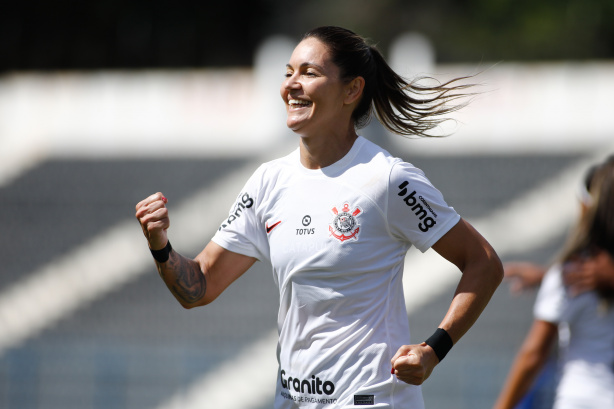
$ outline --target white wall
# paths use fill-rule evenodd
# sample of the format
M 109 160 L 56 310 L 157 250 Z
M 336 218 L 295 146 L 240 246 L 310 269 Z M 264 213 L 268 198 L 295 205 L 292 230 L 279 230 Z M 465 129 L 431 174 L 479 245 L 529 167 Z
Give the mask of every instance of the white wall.
M 519 63 L 502 63 L 489 68 L 487 63 L 478 67 L 469 65 L 437 66 L 436 70 L 443 78 L 474 73 L 485 70 L 472 80 L 483 84 L 475 89 L 481 92 L 470 104 L 453 116 L 458 120 L 453 136 L 434 142 L 419 141 L 413 146 L 423 152 L 460 154 L 469 153 L 556 153 L 576 151 L 591 151 L 610 145 L 614 140 L 614 102 L 610 99 L 614 90 L 614 61 L 601 62 Z

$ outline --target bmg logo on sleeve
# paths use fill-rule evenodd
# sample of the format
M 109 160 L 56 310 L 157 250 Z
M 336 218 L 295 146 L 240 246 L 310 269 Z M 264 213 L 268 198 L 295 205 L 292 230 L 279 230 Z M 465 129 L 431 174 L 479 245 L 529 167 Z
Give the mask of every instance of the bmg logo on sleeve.
M 407 188 L 409 181 L 404 181 L 399 186 L 400 192 L 399 190 L 398 196 L 403 197 L 403 200 L 407 206 L 411 208 L 414 213 L 420 220 L 418 227 L 421 231 L 426 232 L 432 227 L 436 225 L 436 221 L 435 219 L 437 216 L 423 197 L 419 195 L 416 197 L 417 192 L 414 190 L 407 196 L 408 189 Z M 433 216 L 434 217 L 429 216 L 429 211 Z
M 254 205 L 254 201 L 248 193 L 241 193 L 237 199 L 237 200 L 227 219 L 221 225 L 218 230 L 221 230 L 231 224 L 236 220 L 240 218 L 244 209 L 249 209 Z

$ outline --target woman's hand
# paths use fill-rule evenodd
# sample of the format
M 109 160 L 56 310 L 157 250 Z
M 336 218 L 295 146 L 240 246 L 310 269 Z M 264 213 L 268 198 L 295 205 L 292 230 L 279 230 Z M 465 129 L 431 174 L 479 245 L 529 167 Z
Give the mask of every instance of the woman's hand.
M 610 255 L 605 251 L 601 250 L 585 258 L 566 263 L 563 269 L 563 280 L 573 297 L 588 291 L 596 291 L 606 296 L 611 296 L 614 292 L 614 261 Z
M 139 202 L 136 206 L 136 217 L 141 225 L 143 232 L 149 243 L 149 247 L 153 250 L 158 250 L 164 248 L 168 242 L 167 231 L 170 225 L 170 221 L 168 215 L 168 210 L 166 206 L 167 200 L 162 193 L 158 192 Z
M 510 282 L 510 291 L 514 294 L 518 294 L 528 290 L 539 286 L 547 269 L 540 265 L 528 262 L 509 262 L 504 265 L 504 276 L 505 280 Z
M 433 349 L 424 342 L 417 345 L 404 345 L 399 349 L 391 361 L 393 372 L 401 381 L 414 385 L 420 385 L 428 378 L 439 361 Z

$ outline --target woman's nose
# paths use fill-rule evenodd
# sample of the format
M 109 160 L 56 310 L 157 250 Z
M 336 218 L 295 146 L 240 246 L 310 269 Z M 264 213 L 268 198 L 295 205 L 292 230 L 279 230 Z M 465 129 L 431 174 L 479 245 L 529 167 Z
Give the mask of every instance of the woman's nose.
M 287 77 L 286 78 L 284 82 L 284 88 L 289 90 L 291 89 L 295 89 L 300 88 L 300 84 L 297 81 L 297 79 L 295 75 L 291 75 Z

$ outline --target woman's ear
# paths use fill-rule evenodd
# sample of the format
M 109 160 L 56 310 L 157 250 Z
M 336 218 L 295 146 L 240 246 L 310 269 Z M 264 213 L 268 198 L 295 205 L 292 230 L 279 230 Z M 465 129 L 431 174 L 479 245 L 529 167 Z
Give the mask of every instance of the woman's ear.
M 346 86 L 346 96 L 344 102 L 349 105 L 360 100 L 365 84 L 364 78 L 359 76 L 351 80 Z

